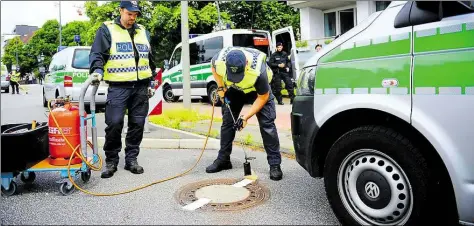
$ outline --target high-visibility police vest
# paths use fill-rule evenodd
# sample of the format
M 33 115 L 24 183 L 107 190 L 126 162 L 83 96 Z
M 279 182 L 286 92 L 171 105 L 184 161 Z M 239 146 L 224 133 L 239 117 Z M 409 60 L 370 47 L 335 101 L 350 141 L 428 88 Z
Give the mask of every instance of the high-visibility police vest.
M 10 79 L 10 81 L 14 82 L 18 82 L 20 79 L 20 73 L 18 72 L 14 73 L 13 73 Z
M 104 80 L 115 82 L 134 81 L 148 78 L 152 76 L 150 67 L 149 66 L 149 58 L 148 54 L 150 49 L 150 45 L 146 35 L 146 29 L 141 25 L 137 25 L 139 26 L 134 37 L 134 43 L 139 55 L 138 68 L 135 59 L 135 54 L 132 41 L 128 31 L 122 28 L 113 21 L 104 22 L 110 33 L 111 39 L 110 56 L 104 68 Z
M 245 93 L 256 91 L 254 84 L 261 73 L 261 68 L 263 64 L 266 64 L 266 55 L 262 52 L 255 49 L 246 48 L 230 47 L 226 47 L 220 51 L 218 56 L 215 62 L 215 70 L 218 75 L 222 77 L 227 88 L 232 87 Z M 244 78 L 238 83 L 233 83 L 227 79 L 226 66 L 226 62 L 225 62 L 227 54 L 233 50 L 240 50 L 244 53 L 246 57 L 247 63 L 244 74 Z M 266 70 L 269 83 L 271 82 L 273 76 L 272 72 L 267 65 Z

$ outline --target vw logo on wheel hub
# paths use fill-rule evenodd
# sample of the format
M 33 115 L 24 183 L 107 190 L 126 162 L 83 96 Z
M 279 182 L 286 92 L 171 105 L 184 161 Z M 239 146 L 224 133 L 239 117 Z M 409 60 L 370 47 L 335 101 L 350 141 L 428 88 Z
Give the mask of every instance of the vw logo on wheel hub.
M 377 184 L 376 184 L 372 182 L 367 182 L 365 186 L 365 191 L 367 195 L 368 196 L 373 199 L 378 198 L 380 194 L 380 190 Z

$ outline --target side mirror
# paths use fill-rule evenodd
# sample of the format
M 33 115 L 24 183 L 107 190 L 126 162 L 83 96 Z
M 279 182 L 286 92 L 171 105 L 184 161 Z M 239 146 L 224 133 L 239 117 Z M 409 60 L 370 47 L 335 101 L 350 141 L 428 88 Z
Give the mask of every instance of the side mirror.
M 164 69 L 167 70 L 169 69 L 169 61 L 168 60 L 164 60 Z

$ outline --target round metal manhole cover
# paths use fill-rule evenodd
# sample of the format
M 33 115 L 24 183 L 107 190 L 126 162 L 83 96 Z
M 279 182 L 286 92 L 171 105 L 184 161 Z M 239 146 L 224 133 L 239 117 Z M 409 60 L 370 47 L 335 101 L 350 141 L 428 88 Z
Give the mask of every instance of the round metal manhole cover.
M 176 194 L 176 199 L 180 205 L 185 206 L 194 202 L 201 198 L 207 198 L 211 200 L 209 203 L 199 208 L 200 210 L 221 211 L 229 211 L 245 209 L 262 203 L 269 199 L 270 194 L 268 189 L 257 181 L 255 181 L 243 187 L 234 187 L 233 185 L 243 180 L 241 179 L 214 179 L 212 180 L 207 180 L 194 183 L 183 186 Z

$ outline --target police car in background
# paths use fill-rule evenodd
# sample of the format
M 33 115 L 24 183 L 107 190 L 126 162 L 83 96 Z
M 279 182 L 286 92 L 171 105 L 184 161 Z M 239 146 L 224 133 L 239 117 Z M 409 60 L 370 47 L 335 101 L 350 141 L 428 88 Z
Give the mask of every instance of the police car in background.
M 221 104 L 219 98 L 216 98 L 217 92 L 217 84 L 212 75 L 210 62 L 213 56 L 225 47 L 248 47 L 258 49 L 267 55 L 267 62 L 270 56 L 276 49 L 276 43 L 281 41 L 284 45 L 284 49 L 288 54 L 292 63 L 291 73 L 295 81 L 299 71 L 299 66 L 294 33 L 291 26 L 276 30 L 271 33 L 269 31 L 252 29 L 232 29 L 218 30 L 208 34 L 200 35 L 189 40 L 190 60 L 191 92 L 191 96 L 200 96 L 211 104 L 213 100 L 218 107 Z M 163 73 L 163 96 L 166 102 L 171 102 L 178 101 L 179 97 L 183 95 L 182 53 L 181 55 L 182 45 L 180 42 L 175 48 L 169 61 L 165 59 L 165 70 Z
M 58 97 L 64 97 L 68 96 L 72 102 L 78 102 L 81 88 L 83 84 L 89 76 L 89 55 L 91 47 L 85 46 L 75 46 L 63 49 L 54 55 L 49 66 L 48 74 L 46 74 L 43 84 L 43 106 L 46 107 L 49 100 L 55 99 Z M 102 81 L 95 96 L 96 106 L 101 107 L 105 106 L 108 85 Z M 85 98 L 85 106 L 89 104 L 91 97 L 90 93 L 92 89 L 88 89 Z

